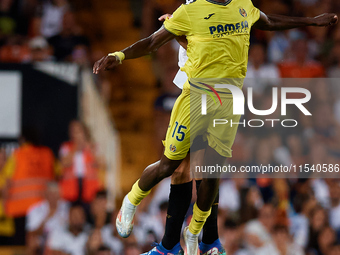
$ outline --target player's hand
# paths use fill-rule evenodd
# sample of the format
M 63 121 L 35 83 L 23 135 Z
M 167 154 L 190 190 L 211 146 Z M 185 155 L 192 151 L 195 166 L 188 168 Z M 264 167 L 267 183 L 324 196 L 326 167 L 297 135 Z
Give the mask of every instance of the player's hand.
M 168 17 L 168 19 L 171 18 L 172 15 L 170 14 L 165 14 L 158 18 L 159 21 L 165 21 Z
M 338 16 L 336 14 L 332 13 L 325 13 L 323 14 L 322 14 L 313 18 L 313 22 L 314 26 L 329 26 L 334 25 L 338 23 Z
M 95 63 L 93 67 L 93 73 L 97 75 L 100 70 L 105 70 L 105 71 L 109 70 L 113 70 L 114 68 L 120 64 L 120 63 L 119 59 L 115 56 L 105 56 L 96 62 Z

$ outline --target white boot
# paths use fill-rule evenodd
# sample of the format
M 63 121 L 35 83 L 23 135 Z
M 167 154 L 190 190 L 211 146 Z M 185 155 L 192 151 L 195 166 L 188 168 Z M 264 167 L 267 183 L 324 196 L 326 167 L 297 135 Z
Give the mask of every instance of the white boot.
M 189 227 L 186 227 L 183 232 L 184 239 L 186 247 L 186 254 L 189 255 L 197 255 L 198 253 L 198 238 L 199 234 L 196 235 L 191 233 L 189 230 Z
M 121 208 L 117 216 L 116 221 L 116 226 L 118 234 L 122 237 L 125 238 L 129 237 L 133 229 L 134 222 L 133 220 L 136 210 L 137 206 L 134 206 L 129 200 L 127 194 L 124 198 Z

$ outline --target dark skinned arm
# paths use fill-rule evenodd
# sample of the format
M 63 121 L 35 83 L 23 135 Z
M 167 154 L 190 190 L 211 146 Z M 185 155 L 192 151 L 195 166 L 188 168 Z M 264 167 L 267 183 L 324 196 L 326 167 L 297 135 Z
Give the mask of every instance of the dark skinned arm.
M 187 40 L 186 36 L 182 36 L 180 37 L 176 37 L 177 42 L 185 49 L 187 50 L 188 41 Z
M 180 36 L 176 37 L 177 42 L 184 48 L 187 49 L 188 42 L 186 38 L 186 36 Z M 168 19 L 171 18 L 172 15 L 170 14 L 165 14 L 158 18 L 158 20 L 162 22 L 164 22 L 168 17 Z
M 305 26 L 328 26 L 337 24 L 338 20 L 338 15 L 326 13 L 312 18 L 308 17 L 293 17 L 278 15 L 267 15 L 261 12 L 259 20 L 253 25 L 254 28 L 262 30 L 273 31 L 290 29 Z M 179 38 L 169 32 L 163 27 L 150 36 L 135 43 L 122 51 L 125 55 L 125 59 L 129 59 L 138 58 L 152 53 L 158 50 L 158 48 L 175 38 L 177 39 L 182 46 L 186 48 L 187 44 L 182 36 Z M 117 56 L 105 56 L 94 64 L 93 73 L 97 74 L 101 70 L 111 70 L 121 63 Z
M 290 29 L 306 26 L 320 26 L 318 27 L 334 25 L 338 22 L 338 18 L 336 14 L 332 14 L 326 13 L 312 18 L 310 17 L 292 17 L 280 15 L 267 15 L 261 12 L 259 20 L 253 25 L 253 28 L 270 31 L 274 31 Z
M 143 56 L 148 55 L 158 50 L 158 48 L 177 37 L 175 35 L 169 32 L 162 26 L 160 29 L 150 36 L 139 41 L 123 50 L 122 51 L 125 55 L 125 59 L 131 59 L 138 58 Z M 115 68 L 120 62 L 118 58 L 114 56 L 105 56 L 95 63 L 93 69 L 93 73 L 97 74 L 101 70 L 111 70 Z

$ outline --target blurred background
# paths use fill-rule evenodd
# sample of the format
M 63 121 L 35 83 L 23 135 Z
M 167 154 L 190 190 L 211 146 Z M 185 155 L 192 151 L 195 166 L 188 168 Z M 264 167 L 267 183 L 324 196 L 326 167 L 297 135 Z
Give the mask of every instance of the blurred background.
M 114 255 L 118 254 L 135 255 L 151 249 L 151 243 L 161 240 L 164 228 L 170 181 L 165 179 L 139 207 L 133 236 L 125 240 L 119 238 L 114 225 L 117 210 L 123 197 L 147 165 L 159 159 L 163 149 L 160 141 L 164 138 L 173 105 L 180 91 L 172 82 L 178 68 L 178 44 L 174 41 L 162 47 L 154 55 L 126 62 L 114 71 L 92 75 L 91 68 L 94 62 L 108 53 L 123 49 L 143 37 L 150 35 L 162 25 L 157 18 L 163 14 L 173 12 L 183 1 L 176 0 L 0 0 L 0 254 L 59 255 Z M 235 165 L 296 164 L 340 164 L 340 88 L 336 82 L 340 74 L 340 26 L 328 28 L 311 27 L 283 32 L 252 31 L 246 87 L 254 87 L 254 104 L 260 109 L 268 109 L 271 105 L 271 87 L 281 78 L 324 78 L 314 86 L 308 88 L 308 82 L 298 85 L 307 87 L 313 94 L 307 108 L 312 110 L 314 116 L 306 118 L 297 111 L 289 111 L 289 117 L 299 120 L 299 127 L 290 133 L 280 127 L 252 129 L 240 127 L 233 149 L 233 157 L 229 162 Z M 230 255 L 283 254 L 340 255 L 340 188 L 338 179 L 269 179 L 265 178 L 251 179 L 239 178 L 222 180 L 220 190 L 219 230 L 222 243 Z M 340 2 L 335 0 L 253 0 L 254 5 L 266 13 L 300 16 L 315 16 L 325 12 L 340 13 Z M 254 83 L 255 78 L 264 81 Z M 245 119 L 254 117 L 246 115 Z

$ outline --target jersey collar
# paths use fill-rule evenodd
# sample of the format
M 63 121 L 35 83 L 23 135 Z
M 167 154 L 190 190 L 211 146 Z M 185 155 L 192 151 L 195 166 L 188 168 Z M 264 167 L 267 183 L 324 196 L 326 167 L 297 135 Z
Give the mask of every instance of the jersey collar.
M 233 1 L 231 0 L 229 0 L 224 3 L 219 2 L 212 0 L 206 0 L 206 1 L 214 4 L 226 6 L 227 5 L 231 2 Z

